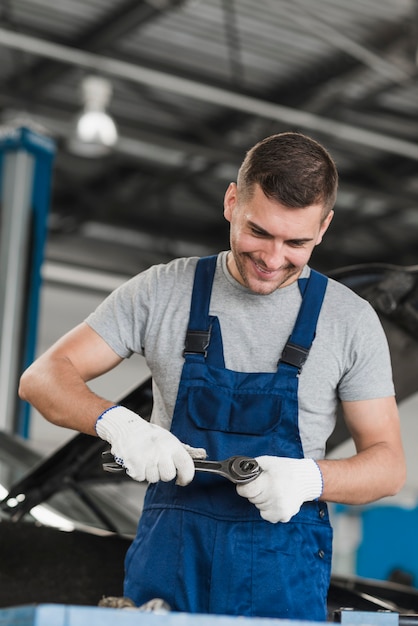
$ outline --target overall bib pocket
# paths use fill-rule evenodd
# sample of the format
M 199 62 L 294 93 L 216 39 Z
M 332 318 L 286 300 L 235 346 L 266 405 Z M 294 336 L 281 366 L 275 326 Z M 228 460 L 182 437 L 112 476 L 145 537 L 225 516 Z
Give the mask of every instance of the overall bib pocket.
M 190 388 L 187 400 L 188 415 L 196 427 L 200 429 L 217 431 L 226 433 L 258 436 L 262 436 L 275 431 L 279 427 L 281 407 L 282 402 L 280 396 L 260 392 L 244 391 L 234 391 L 217 387 L 216 393 L 210 387 L 201 386 Z M 203 416 L 202 407 L 206 408 Z

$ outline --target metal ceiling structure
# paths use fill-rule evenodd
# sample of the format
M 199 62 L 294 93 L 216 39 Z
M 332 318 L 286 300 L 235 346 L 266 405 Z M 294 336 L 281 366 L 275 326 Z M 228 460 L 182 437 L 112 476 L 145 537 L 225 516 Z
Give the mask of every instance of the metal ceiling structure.
M 288 130 L 302 131 L 324 143 L 335 159 L 340 173 L 340 188 L 334 221 L 323 243 L 314 253 L 314 266 L 323 271 L 357 263 L 380 262 L 407 265 L 418 264 L 418 82 L 417 78 L 418 0 L 134 0 L 0 0 L 0 125 L 28 123 L 55 138 L 57 149 L 52 199 L 48 256 L 57 261 L 131 274 L 153 263 L 181 255 L 210 253 L 228 246 L 227 226 L 222 215 L 223 194 L 228 183 L 234 178 L 245 151 L 256 141 L 272 133 Z M 84 76 L 92 74 L 107 77 L 112 81 L 113 93 L 109 108 L 121 135 L 112 153 L 93 159 L 73 154 L 71 147 L 75 119 L 82 106 L 80 86 Z

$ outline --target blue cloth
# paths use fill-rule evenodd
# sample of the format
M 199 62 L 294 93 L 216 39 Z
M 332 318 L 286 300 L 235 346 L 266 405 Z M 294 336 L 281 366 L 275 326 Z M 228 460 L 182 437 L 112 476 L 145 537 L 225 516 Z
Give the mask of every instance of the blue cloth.
M 332 534 L 326 504 L 321 502 L 306 502 L 290 522 L 273 524 L 262 519 L 257 508 L 246 499 L 239 496 L 234 485 L 222 477 L 197 472 L 193 482 L 186 487 L 160 482 L 148 488 L 137 535 L 127 554 L 124 593 L 139 605 L 154 597 L 163 597 L 176 611 L 301 619 L 321 621 L 326 619 L 326 603 L 331 567 Z M 250 456 L 269 455 L 304 458 L 298 426 L 298 376 L 302 365 L 298 360 L 299 353 L 307 355 L 315 335 L 316 325 L 327 283 L 327 278 L 312 270 L 309 279 L 298 280 L 303 302 L 289 342 L 290 349 L 284 351 L 275 373 L 242 373 L 225 369 L 219 320 L 209 315 L 211 290 L 216 264 L 215 256 L 199 260 L 196 271 L 188 331 L 210 334 L 208 349 L 186 352 L 171 429 L 181 441 L 207 450 L 209 459 L 220 460 L 239 454 Z M 188 347 L 194 348 L 195 344 L 187 342 Z

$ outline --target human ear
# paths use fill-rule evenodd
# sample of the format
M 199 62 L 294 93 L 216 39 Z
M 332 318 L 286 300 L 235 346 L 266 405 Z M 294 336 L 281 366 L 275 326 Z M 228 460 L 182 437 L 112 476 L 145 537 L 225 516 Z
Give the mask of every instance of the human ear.
M 227 221 L 231 222 L 232 214 L 233 210 L 237 203 L 237 188 L 236 183 L 230 183 L 225 193 L 224 200 L 224 216 Z
M 334 211 L 330 211 L 326 217 L 321 224 L 320 229 L 319 235 L 315 244 L 316 245 L 320 244 L 324 235 L 328 228 L 332 220 L 334 215 Z

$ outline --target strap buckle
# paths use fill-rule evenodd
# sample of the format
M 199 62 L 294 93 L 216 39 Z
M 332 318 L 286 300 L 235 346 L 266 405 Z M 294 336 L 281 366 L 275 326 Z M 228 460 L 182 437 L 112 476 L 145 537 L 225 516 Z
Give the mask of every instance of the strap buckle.
M 188 330 L 186 336 L 185 342 L 185 346 L 183 352 L 183 357 L 187 354 L 203 354 L 206 358 L 211 335 L 211 326 L 208 331 L 202 331 Z
M 289 342 L 287 342 L 282 353 L 281 357 L 279 361 L 298 368 L 299 372 L 301 371 L 303 366 L 306 361 L 309 354 L 309 349 L 303 347 Z

